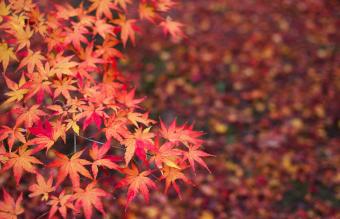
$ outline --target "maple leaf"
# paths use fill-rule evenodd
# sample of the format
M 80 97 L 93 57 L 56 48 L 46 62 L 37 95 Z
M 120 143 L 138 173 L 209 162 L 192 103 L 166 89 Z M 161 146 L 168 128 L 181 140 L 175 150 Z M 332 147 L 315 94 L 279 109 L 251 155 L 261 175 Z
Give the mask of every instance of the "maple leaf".
M 46 114 L 45 112 L 39 109 L 39 105 L 36 104 L 32 106 L 26 111 L 19 116 L 18 117 L 16 121 L 16 126 L 18 126 L 24 122 L 25 123 L 25 127 L 28 128 L 32 127 L 35 122 L 39 120 L 40 120 L 40 116 L 45 116 Z
M 165 179 L 165 191 L 163 192 L 167 193 L 167 192 L 171 185 L 172 185 L 180 198 L 181 198 L 181 195 L 180 190 L 177 184 L 176 185 L 176 180 L 182 180 L 187 184 L 192 184 L 192 182 L 182 173 L 180 169 L 171 167 L 169 166 L 165 166 L 162 170 L 162 174 L 163 174 L 160 180 Z
M 177 146 L 174 144 L 176 143 L 168 142 L 164 143 L 163 145 L 159 146 L 159 139 L 160 138 L 156 137 L 155 144 L 153 150 L 154 155 L 150 160 L 150 161 L 155 163 L 158 168 L 160 169 L 163 167 L 162 163 L 163 163 L 167 166 L 179 169 L 181 168 L 176 164 L 176 161 L 180 159 L 179 156 L 182 155 L 182 151 L 173 147 Z
M 185 36 L 181 29 L 183 26 L 184 25 L 179 22 L 174 21 L 169 17 L 168 16 L 166 20 L 161 22 L 160 25 L 163 29 L 164 34 L 169 34 L 171 35 L 173 39 L 177 40 Z
M 44 177 L 38 173 L 37 175 L 36 173 L 36 179 L 37 183 L 35 184 L 30 185 L 29 189 L 31 192 L 29 195 L 29 197 L 33 197 L 37 196 L 42 195 L 42 201 L 47 201 L 49 197 L 48 193 L 55 191 L 55 187 L 51 185 L 53 184 L 53 178 L 51 175 L 47 181 L 45 181 Z
M 51 208 L 49 212 L 49 219 L 53 218 L 53 217 L 58 210 L 64 219 L 66 219 L 67 215 L 67 209 L 72 209 L 70 210 L 76 211 L 76 210 L 72 202 L 73 202 L 74 199 L 72 195 L 68 194 L 65 195 L 65 191 L 63 190 L 59 195 L 58 197 L 54 196 L 53 195 L 48 203 L 48 205 L 51 205 Z
M 35 73 L 27 74 L 30 79 L 24 86 L 24 88 L 28 88 L 29 90 L 28 94 L 26 95 L 25 100 L 26 101 L 30 99 L 35 95 L 36 95 L 36 99 L 39 104 L 44 100 L 44 94 L 46 93 L 50 95 L 48 96 L 52 96 L 52 92 L 51 87 L 52 82 L 47 79 L 50 75 L 51 70 L 48 62 L 46 62 L 44 68 L 39 68 L 39 70 L 38 74 Z
M 14 143 L 17 139 L 18 140 L 22 143 L 26 143 L 26 141 L 25 137 L 22 133 L 24 132 L 24 129 L 16 127 L 11 128 L 7 126 L 2 126 L 0 130 L 0 141 L 2 141 L 7 138 L 8 141 L 9 151 L 11 151 Z
M 203 135 L 203 133 L 198 131 L 194 131 L 192 126 L 188 126 L 184 125 L 180 126 L 177 126 L 176 121 L 176 119 L 174 119 L 168 128 L 165 125 L 161 119 L 161 128 L 160 132 L 163 137 L 171 142 L 182 142 L 186 147 L 189 143 L 194 144 L 202 144 L 203 140 L 199 138 Z
M 71 5 L 67 3 L 66 3 L 62 5 L 55 5 L 56 11 L 57 11 L 56 14 L 57 18 L 58 18 L 62 19 L 67 20 L 71 17 L 74 17 L 78 15 L 79 13 L 80 8 L 75 8 Z
M 104 111 L 104 107 L 100 106 L 96 106 L 92 104 L 90 104 L 87 107 L 86 105 L 82 106 L 82 108 L 84 111 L 76 116 L 76 120 L 79 120 L 83 118 L 84 117 L 86 117 L 84 121 L 83 128 L 84 131 L 88 126 L 90 124 L 93 122 L 94 122 L 99 130 L 102 123 L 102 118 L 107 118 L 108 116 Z
M 14 198 L 3 188 L 3 201 L 0 201 L 0 218 L 3 219 L 17 219 L 17 216 L 23 213 L 24 213 L 24 209 L 22 206 L 22 198 L 23 200 L 22 192 L 15 202 Z
M 71 127 L 73 131 L 78 135 L 79 135 L 79 129 L 80 129 L 78 124 L 77 123 L 77 122 L 74 117 L 71 119 L 67 119 L 66 122 L 68 122 L 66 126 L 66 130 L 69 130 Z
M 31 1 L 33 0 L 16 0 L 14 1 L 10 1 L 11 3 L 11 7 L 14 11 L 18 13 L 18 12 L 27 11 L 31 11 L 35 6 L 35 4 Z
M 104 40 L 106 36 L 114 33 L 114 27 L 110 24 L 105 21 L 107 20 L 101 19 L 97 19 L 94 25 L 94 31 L 93 33 L 94 35 L 98 33 Z
M 36 137 L 31 140 L 30 139 L 30 144 L 36 144 L 37 146 L 34 150 L 34 152 L 37 152 L 43 149 L 44 148 L 46 148 L 46 152 L 53 146 L 56 140 L 57 139 L 53 139 L 53 129 L 51 125 L 48 121 L 45 121 L 43 124 L 40 119 L 37 123 L 37 125 L 31 128 L 29 128 L 29 131 L 36 136 Z
M 82 156 L 83 150 L 76 153 L 70 158 L 63 154 L 58 152 L 54 152 L 58 158 L 46 166 L 51 167 L 49 168 L 58 167 L 59 169 L 59 174 L 57 178 L 56 186 L 59 186 L 64 180 L 67 176 L 69 176 L 72 182 L 73 187 L 77 188 L 80 184 L 80 179 L 79 174 L 80 174 L 88 178 L 92 179 L 92 177 L 88 170 L 83 166 L 85 165 L 89 165 L 92 163 L 84 159 L 80 159 L 81 154 Z
M 140 4 L 139 5 L 139 15 L 141 19 L 145 19 L 151 22 L 154 22 L 156 18 L 157 16 L 158 18 L 156 11 L 155 13 L 155 8 L 147 4 L 143 3 L 142 3 Z
M 105 128 L 104 128 L 106 139 L 109 140 L 112 138 L 116 139 L 117 141 L 122 142 L 124 138 L 126 138 L 131 134 L 127 126 L 127 119 L 124 117 L 116 117 L 112 116 L 107 120 L 105 120 Z
M 172 0 L 158 0 L 156 6 L 157 6 L 157 10 L 160 11 L 164 12 L 168 11 L 175 5 L 177 4 Z
M 130 0 L 115 0 L 114 3 L 115 5 L 119 5 L 121 7 L 125 10 L 126 10 L 127 4 L 131 4 L 133 2 Z
M 144 124 L 146 126 L 150 125 L 148 124 L 153 124 L 157 122 L 151 119 L 149 119 L 149 113 L 144 113 L 144 114 L 136 112 L 129 112 L 128 115 L 128 119 L 137 127 L 138 127 L 138 123 Z
M 80 63 L 79 68 L 86 70 L 97 70 L 97 65 L 95 64 L 100 64 L 104 63 L 104 61 L 101 57 L 100 59 L 99 56 L 100 54 L 93 50 L 93 42 L 92 42 L 84 49 L 80 49 L 78 57 L 83 61 Z M 93 80 L 91 77 L 87 76 L 87 78 L 89 78 Z M 79 69 L 78 70 L 79 72 Z
M 53 68 L 52 67 L 51 74 L 54 75 L 54 74 L 59 78 L 57 79 L 61 79 L 63 74 L 66 75 L 73 75 L 74 73 L 74 68 L 79 64 L 76 62 L 71 60 L 73 56 L 63 56 L 62 53 L 60 53 L 53 57 L 52 62 L 51 64 Z
M 63 42 L 67 45 L 72 42 L 72 46 L 73 45 L 75 49 L 79 51 L 81 47 L 81 42 L 82 42 L 86 44 L 88 43 L 87 37 L 86 39 L 85 34 L 89 33 L 89 30 L 83 25 L 85 24 L 72 22 L 72 25 L 73 29 L 67 28 L 66 31 L 67 35 L 66 33 L 65 42 Z
M 41 13 L 38 7 L 34 7 L 36 8 L 33 8 L 30 14 L 30 20 L 33 24 L 33 29 L 34 27 L 35 32 L 39 33 L 42 37 L 45 37 L 47 33 L 47 26 L 45 20 L 44 14 Z
M 17 58 L 13 51 L 13 48 L 8 47 L 7 43 L 0 43 L 0 63 L 2 63 L 3 69 L 4 73 L 5 72 L 8 66 L 10 59 L 18 61 L 17 60 Z
M 135 153 L 136 153 L 139 158 L 144 162 L 146 162 L 146 149 L 150 148 L 153 143 L 152 137 L 153 139 L 154 135 L 154 134 L 150 132 L 151 127 L 149 127 L 145 129 L 140 128 L 136 129 L 135 132 L 122 142 L 125 145 L 126 149 L 124 157 L 125 157 L 126 166 L 128 165 Z
M 149 200 L 149 188 L 156 188 L 156 184 L 149 178 L 147 176 L 151 174 L 152 170 L 147 170 L 140 173 L 137 167 L 133 164 L 132 163 L 132 168 L 127 168 L 123 169 L 123 173 L 125 173 L 126 177 L 116 184 L 115 188 L 119 188 L 123 187 L 128 186 L 127 201 L 125 209 L 126 210 L 130 202 L 135 198 L 139 191 L 142 194 L 146 202 L 150 201 Z
M 90 219 L 92 215 L 92 206 L 93 206 L 104 215 L 105 215 L 105 213 L 102 202 L 100 201 L 101 197 L 107 197 L 109 194 L 103 190 L 99 188 L 96 187 L 96 182 L 91 182 L 93 183 L 88 184 L 86 188 L 85 189 L 77 188 L 74 197 L 76 200 L 76 207 L 78 208 L 82 207 L 84 212 L 85 216 L 86 219 Z
M 14 177 L 16 181 L 17 186 L 18 185 L 22 176 L 24 170 L 31 173 L 36 174 L 36 168 L 31 164 L 44 164 L 32 155 L 33 150 L 29 149 L 28 151 L 27 149 L 28 145 L 26 144 L 25 144 L 21 146 L 16 151 L 8 153 L 9 160 L 5 163 L 0 172 L 4 172 L 11 168 L 13 169 Z
M 135 26 L 136 20 L 134 19 L 127 19 L 125 15 L 120 14 L 119 17 L 119 19 L 116 19 L 115 18 L 114 23 L 119 25 L 121 28 L 121 36 L 120 36 L 124 46 L 125 48 L 129 37 L 133 45 L 135 45 L 135 31 L 138 29 L 136 25 Z
M 27 18 L 23 13 L 18 15 L 13 14 L 11 15 L 9 21 L 2 25 L 2 28 L 4 28 L 6 32 L 12 35 L 16 38 L 16 44 L 18 44 L 16 51 L 18 51 L 25 47 L 29 48 L 30 46 L 30 39 L 34 33 L 34 32 L 35 31 L 31 30 L 30 25 L 26 25 L 25 22 Z
M 54 98 L 58 97 L 61 94 L 67 99 L 71 98 L 69 91 L 74 91 L 78 88 L 72 85 L 73 84 L 77 81 L 71 79 L 71 78 L 64 77 L 63 79 L 59 80 L 54 80 L 53 83 L 52 87 L 55 88 L 53 96 L 54 96 Z
M 15 101 L 19 101 L 23 99 L 24 95 L 29 91 L 28 89 L 24 88 L 24 86 L 26 82 L 24 75 L 22 75 L 20 80 L 18 84 L 9 79 L 4 73 L 3 76 L 5 79 L 6 84 L 7 86 L 11 91 L 5 93 L 5 95 L 9 97 L 6 101 L 2 103 L 2 106 L 11 103 Z
M 32 50 L 28 50 L 28 52 L 27 56 L 23 59 L 21 61 L 19 65 L 18 70 L 27 65 L 27 69 L 28 73 L 32 73 L 37 65 L 38 68 L 43 68 L 43 66 L 42 61 L 47 59 L 45 57 L 41 55 L 41 51 L 33 52 Z
M 198 162 L 198 163 L 209 171 L 210 174 L 211 172 L 210 170 L 204 161 L 201 157 L 206 157 L 213 156 L 215 155 L 212 155 L 200 150 L 198 150 L 200 147 L 200 145 L 194 145 L 189 147 L 189 151 L 183 152 L 183 154 L 185 158 L 185 161 L 187 158 L 193 171 L 195 172 L 195 161 Z
M 94 178 L 96 178 L 98 173 L 98 167 L 101 166 L 111 169 L 119 170 L 120 168 L 117 164 L 113 162 L 114 158 L 115 157 L 105 157 L 105 156 L 111 147 L 110 145 L 111 141 L 108 141 L 104 144 L 103 144 L 99 149 L 98 144 L 94 143 L 91 148 L 89 152 L 90 157 L 93 159 L 92 168 L 92 172 L 94 176 Z
M 111 0 L 90 0 L 91 3 L 92 1 L 92 5 L 88 9 L 90 12 L 96 10 L 96 16 L 99 18 L 103 16 L 101 15 L 105 15 L 108 18 L 112 18 L 112 16 L 111 9 L 118 10 L 118 9 L 115 5 Z
M 135 108 L 141 108 L 137 105 L 142 102 L 145 98 L 135 99 L 134 100 L 135 94 L 135 89 L 133 89 L 129 92 L 125 92 L 127 91 L 120 93 L 122 94 L 118 96 L 118 101 L 125 105 L 126 107 L 134 109 Z
M 10 5 L 6 5 L 5 1 L 1 1 L 0 4 L 0 24 L 3 20 L 3 18 L 1 18 L 10 14 Z
M 5 148 L 5 146 L 4 146 L 2 141 L 0 141 L 0 164 L 3 164 L 7 162 L 8 161 L 8 157 L 7 154 L 8 154 Z

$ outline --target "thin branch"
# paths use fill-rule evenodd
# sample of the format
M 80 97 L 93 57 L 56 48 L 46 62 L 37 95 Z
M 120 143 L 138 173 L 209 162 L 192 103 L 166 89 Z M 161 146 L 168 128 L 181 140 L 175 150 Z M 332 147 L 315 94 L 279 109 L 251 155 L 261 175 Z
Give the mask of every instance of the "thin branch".
M 37 219 L 39 219 L 43 217 L 49 213 L 49 211 L 46 212 L 40 215 Z
M 76 153 L 77 149 L 77 142 L 76 138 L 76 134 L 75 132 L 73 136 L 74 146 L 74 153 Z
M 102 145 L 106 143 L 102 142 L 101 142 L 87 137 L 79 135 L 79 137 L 80 137 L 86 140 L 97 143 Z M 123 147 L 112 145 L 111 147 L 119 149 L 125 149 Z
M 83 136 L 80 135 L 78 136 L 86 140 L 97 143 L 102 145 L 106 143 L 104 143 L 93 139 Z

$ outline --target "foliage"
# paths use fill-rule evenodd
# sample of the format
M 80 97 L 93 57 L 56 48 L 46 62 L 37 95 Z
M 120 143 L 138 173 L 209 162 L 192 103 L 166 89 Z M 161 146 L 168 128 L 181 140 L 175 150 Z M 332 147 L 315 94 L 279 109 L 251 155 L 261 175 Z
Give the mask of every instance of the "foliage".
M 169 126 L 161 122 L 161 128 L 152 128 L 156 123 L 141 106 L 145 98 L 137 98 L 130 79 L 122 74 L 117 66 L 119 60 L 125 61 L 124 48 L 136 42 L 137 33 L 143 34 L 139 29 L 140 22 L 147 22 L 159 27 L 174 39 L 185 36 L 181 30 L 183 25 L 170 19 L 168 12 L 176 4 L 169 0 L 132 1 L 128 0 L 96 0 L 84 1 L 76 5 L 51 3 L 50 1 L 40 1 L 36 3 L 30 0 L 0 0 L 0 63 L 5 84 L 3 101 L 1 107 L 0 152 L 1 176 L 4 180 L 3 199 L 0 212 L 1 218 L 15 218 L 22 214 L 30 218 L 35 218 L 39 215 L 52 218 L 58 215 L 65 218 L 69 215 L 75 216 L 83 214 L 85 218 L 92 218 L 95 209 L 104 216 L 106 212 L 102 201 L 111 200 L 121 187 L 128 187 L 126 206 L 140 193 L 148 200 L 149 192 L 164 182 L 167 190 L 172 184 L 180 192 L 175 180 L 180 179 L 190 185 L 186 170 L 189 165 L 195 171 L 195 162 L 208 169 L 202 158 L 211 155 L 202 151 L 202 132 L 194 131 L 192 125 L 177 125 L 175 121 Z M 22 192 L 16 201 L 8 194 L 9 190 Z M 129 11 L 137 7 L 139 15 L 133 18 Z M 104 187 L 108 182 L 112 188 Z M 40 204 L 32 205 L 31 202 Z

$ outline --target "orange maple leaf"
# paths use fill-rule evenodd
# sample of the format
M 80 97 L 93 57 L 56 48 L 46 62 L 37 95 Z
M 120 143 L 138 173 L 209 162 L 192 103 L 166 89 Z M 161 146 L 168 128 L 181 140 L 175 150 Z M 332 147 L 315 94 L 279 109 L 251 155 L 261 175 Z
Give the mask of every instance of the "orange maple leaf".
M 70 99 L 71 97 L 69 92 L 77 90 L 77 88 L 76 87 L 71 84 L 73 84 L 77 81 L 70 78 L 65 77 L 62 79 L 58 80 L 54 80 L 53 83 L 52 87 L 55 88 L 53 96 L 54 98 L 58 97 L 61 93 L 66 99 Z
M 203 140 L 199 138 L 204 134 L 202 132 L 198 131 L 194 131 L 192 125 L 190 126 L 185 125 L 185 124 L 181 126 L 177 126 L 176 121 L 176 119 L 174 119 L 168 128 L 166 126 L 161 119 L 161 128 L 160 132 L 163 137 L 164 138 L 171 142 L 182 142 L 186 147 L 189 143 L 194 144 L 202 144 Z
M 42 201 L 47 201 L 49 196 L 48 193 L 55 191 L 55 186 L 52 186 L 53 182 L 53 179 L 51 175 L 47 181 L 46 182 L 43 176 L 38 173 L 36 176 L 36 179 L 37 183 L 35 184 L 30 185 L 29 189 L 31 192 L 29 195 L 29 197 L 33 197 L 37 196 L 42 195 Z
M 17 219 L 17 216 L 23 213 L 24 213 L 24 208 L 23 208 L 21 203 L 23 198 L 22 193 L 20 195 L 15 202 L 14 198 L 4 189 L 3 190 L 3 201 L 0 201 L 0 219 Z
M 2 126 L 0 130 L 0 141 L 2 141 L 7 138 L 8 145 L 9 147 L 9 151 L 11 151 L 14 143 L 17 140 L 21 142 L 22 143 L 26 143 L 26 141 L 25 137 L 22 133 L 24 132 L 24 129 L 23 128 L 19 128 L 15 127 L 11 128 L 7 126 Z
M 135 26 L 136 20 L 137 19 L 127 19 L 125 15 L 120 14 L 119 17 L 119 19 L 115 19 L 114 22 L 114 23 L 119 25 L 121 28 L 121 36 L 120 36 L 124 46 L 125 48 L 129 37 L 133 45 L 135 45 L 135 31 L 138 29 L 136 25 Z
M 156 137 L 155 144 L 155 146 L 152 151 L 155 155 L 151 157 L 150 161 L 155 163 L 158 168 L 162 168 L 163 167 L 163 163 L 167 166 L 179 169 L 181 169 L 178 165 L 176 161 L 177 161 L 181 158 L 178 156 L 182 155 L 182 151 L 173 147 L 177 146 L 174 144 L 176 143 L 168 142 L 164 143 L 163 145 L 159 146 L 159 139 L 160 138 Z
M 154 134 L 150 132 L 151 127 L 149 127 L 144 129 L 140 128 L 136 129 L 134 133 L 129 136 L 128 138 L 124 139 L 122 143 L 125 145 L 126 149 L 124 157 L 125 157 L 126 166 L 128 165 L 135 153 L 136 153 L 139 158 L 143 161 L 146 162 L 146 153 L 145 151 L 149 148 L 150 148 L 153 143 L 152 137 L 153 139 L 154 135 Z
M 35 104 L 28 109 L 19 116 L 18 117 L 16 121 L 16 125 L 14 126 L 18 126 L 20 125 L 24 122 L 25 123 L 25 127 L 28 128 L 32 127 L 35 122 L 39 121 L 41 116 L 45 116 L 46 114 L 45 112 L 39 109 L 39 105 L 37 104 Z
M 132 163 L 132 168 L 125 168 L 122 172 L 126 174 L 126 177 L 119 182 L 118 183 L 114 188 L 118 188 L 128 186 L 127 201 L 125 210 L 126 210 L 130 202 L 135 198 L 139 191 L 142 194 L 146 202 L 150 201 L 149 200 L 149 188 L 156 188 L 156 184 L 149 178 L 147 176 L 151 174 L 152 170 L 147 170 L 140 173 L 137 167 L 133 164 Z
M 103 14 L 104 15 L 108 18 L 112 18 L 112 16 L 111 9 L 118 10 L 118 9 L 115 5 L 111 0 L 90 0 L 91 3 L 92 1 L 92 5 L 88 9 L 90 12 L 96 10 L 96 16 L 100 18 Z
M 129 112 L 127 117 L 128 117 L 129 120 L 137 127 L 138 127 L 138 123 L 145 124 L 143 125 L 148 126 L 149 124 L 153 124 L 157 122 L 151 119 L 149 119 L 149 113 L 144 113 L 144 114 L 136 112 Z
M 122 142 L 124 138 L 126 138 L 131 134 L 127 126 L 127 118 L 123 117 L 124 116 L 116 117 L 112 116 L 107 120 L 105 120 L 105 125 L 104 132 L 105 130 L 106 139 L 109 140 L 112 138 L 116 139 L 117 141 Z
M 113 162 L 114 158 L 112 157 L 105 157 L 105 156 L 110 149 L 111 147 L 110 145 L 111 141 L 107 141 L 106 143 L 99 148 L 98 145 L 99 144 L 94 143 L 91 148 L 89 152 L 90 157 L 93 159 L 92 168 L 92 172 L 94 176 L 94 178 L 96 178 L 98 173 L 98 167 L 101 166 L 111 169 L 119 170 L 120 168 L 117 164 Z
M 160 25 L 163 29 L 164 34 L 170 34 L 173 39 L 177 40 L 184 37 L 185 36 L 181 28 L 183 27 L 183 24 L 179 22 L 174 21 L 169 17 L 167 17 L 166 20 L 161 22 Z
M 59 186 L 64 179 L 68 176 L 70 177 L 73 187 L 77 188 L 78 187 L 80 186 L 80 178 L 79 174 L 80 174 L 88 178 L 92 179 L 92 177 L 88 170 L 83 166 L 85 165 L 89 165 L 92 163 L 91 162 L 84 159 L 80 159 L 81 154 L 82 156 L 83 150 L 76 153 L 70 158 L 69 158 L 65 155 L 61 153 L 55 152 L 55 153 L 57 157 L 58 158 L 46 166 L 51 167 L 49 168 L 58 167 L 59 169 L 59 173 L 57 177 L 56 187 L 57 186 Z
M 3 69 L 4 73 L 5 72 L 8 66 L 10 59 L 18 61 L 17 60 L 15 53 L 13 52 L 13 48 L 8 47 L 7 43 L 0 43 L 0 63 L 2 63 Z
M 140 3 L 139 6 L 139 10 L 138 8 L 140 18 L 143 19 L 145 19 L 151 22 L 154 22 L 157 17 L 159 17 L 155 11 L 155 9 L 154 7 L 149 5 L 145 3 Z
M 94 33 L 94 35 L 98 33 L 103 39 L 105 39 L 107 35 L 114 34 L 114 26 L 110 25 L 112 24 L 107 23 L 107 21 L 103 19 L 99 19 L 95 21 L 93 29 L 94 29 L 93 35 Z
M 27 65 L 27 69 L 28 73 L 32 73 L 34 70 L 36 66 L 40 69 L 43 68 L 42 60 L 43 62 L 46 58 L 43 56 L 42 56 L 40 51 L 34 52 L 32 50 L 28 50 L 28 55 L 23 59 L 22 59 L 18 68 L 19 69 Z
M 67 210 L 68 208 L 74 210 L 72 211 L 76 211 L 76 210 L 72 202 L 73 202 L 74 199 L 72 195 L 69 194 L 65 195 L 65 191 L 63 190 L 59 195 L 58 197 L 54 196 L 53 195 L 48 203 L 48 205 L 51 205 L 51 208 L 49 212 L 49 219 L 53 218 L 53 217 L 58 210 L 64 219 L 67 217 Z
M 23 73 L 20 79 L 18 84 L 8 78 L 4 73 L 3 76 L 5 79 L 6 84 L 7 86 L 11 91 L 5 93 L 6 96 L 8 96 L 8 99 L 0 105 L 3 106 L 13 102 L 22 100 L 25 94 L 28 93 L 29 89 L 26 89 L 24 86 L 26 82 L 26 80 L 24 75 Z
M 163 177 L 162 175 L 161 180 L 164 179 L 165 179 L 165 191 L 163 192 L 167 193 L 167 192 L 171 185 L 172 185 L 180 198 L 181 198 L 181 195 L 180 190 L 176 182 L 176 180 L 182 180 L 187 184 L 192 184 L 192 182 L 182 173 L 180 169 L 169 167 L 171 166 L 165 166 L 162 170 Z
M 143 98 L 135 99 L 135 89 L 132 89 L 132 90 L 128 92 L 126 91 L 122 92 L 121 95 L 118 96 L 118 101 L 125 105 L 126 107 L 134 109 L 135 108 L 141 108 L 137 105 L 142 102 L 145 98 Z
M 65 42 L 63 42 L 67 45 L 71 42 L 75 49 L 79 51 L 81 47 L 81 42 L 88 44 L 88 40 L 85 35 L 85 34 L 89 33 L 89 31 L 85 26 L 84 24 L 80 23 L 74 23 L 73 21 L 72 25 L 73 29 L 67 28 L 66 33 L 67 31 L 67 34 L 65 38 Z
M 116 5 L 118 5 L 125 10 L 126 10 L 127 4 L 131 4 L 133 2 L 130 0 L 115 0 L 114 3 Z
M 183 153 L 185 160 L 188 159 L 188 160 L 193 171 L 195 172 L 195 161 L 205 168 L 211 173 L 210 169 L 208 167 L 204 161 L 201 157 L 205 157 L 214 156 L 214 155 L 209 154 L 201 150 L 197 150 L 200 148 L 200 145 L 192 145 L 194 146 L 189 146 L 189 150 Z
M 22 176 L 24 170 L 31 173 L 36 174 L 36 168 L 31 164 L 44 164 L 32 155 L 33 150 L 31 149 L 27 150 L 28 145 L 24 144 L 15 151 L 13 152 L 9 152 L 7 156 L 8 156 L 9 160 L 5 163 L 0 172 L 4 172 L 11 168 L 13 169 L 14 177 L 16 181 L 17 186 L 18 185 Z
M 76 200 L 76 206 L 78 209 L 82 206 L 85 216 L 86 219 L 91 219 L 92 213 L 92 206 L 93 206 L 104 215 L 105 215 L 105 211 L 104 210 L 103 205 L 100 199 L 101 197 L 105 197 L 109 195 L 108 193 L 101 189 L 96 187 L 96 182 L 91 182 L 93 183 L 88 184 L 86 188 L 85 189 L 77 188 L 74 197 Z

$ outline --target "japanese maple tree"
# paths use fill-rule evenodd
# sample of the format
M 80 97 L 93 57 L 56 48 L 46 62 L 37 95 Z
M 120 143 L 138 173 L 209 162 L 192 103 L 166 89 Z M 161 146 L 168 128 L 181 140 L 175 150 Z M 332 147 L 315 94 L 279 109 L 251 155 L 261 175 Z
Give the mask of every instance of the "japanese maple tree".
M 27 0 L 0 0 L 0 60 L 2 76 L 5 86 L 1 110 L 4 116 L 0 130 L 0 157 L 1 167 L 0 174 L 7 175 L 7 179 L 3 184 L 3 198 L 0 202 L 0 218 L 15 218 L 26 211 L 35 212 L 40 211 L 27 206 L 31 199 L 38 200 L 48 211 L 40 213 L 49 218 L 57 216 L 65 218 L 69 215 L 82 215 L 86 218 L 91 218 L 94 211 L 105 215 L 103 199 L 111 199 L 121 191 L 127 190 L 126 207 L 140 192 L 146 201 L 149 201 L 149 191 L 161 186 L 161 181 L 166 192 L 172 185 L 179 194 L 178 180 L 191 185 L 188 174 L 191 168 L 195 172 L 195 163 L 209 170 L 203 158 L 211 155 L 202 151 L 202 132 L 194 131 L 191 125 L 177 125 L 175 119 L 169 127 L 162 120 L 158 129 L 157 124 L 141 106 L 144 99 L 136 96 L 134 87 L 119 69 L 118 61 L 124 60 L 124 47 L 136 44 L 138 34 L 143 34 L 139 27 L 139 22 L 149 22 L 173 38 L 178 39 L 185 36 L 181 29 L 182 24 L 173 20 L 167 13 L 176 3 L 170 0 L 88 0 L 76 5 Z M 16 184 L 18 192 L 16 200 L 8 193 Z M 104 188 L 103 183 L 111 184 L 111 190 Z

